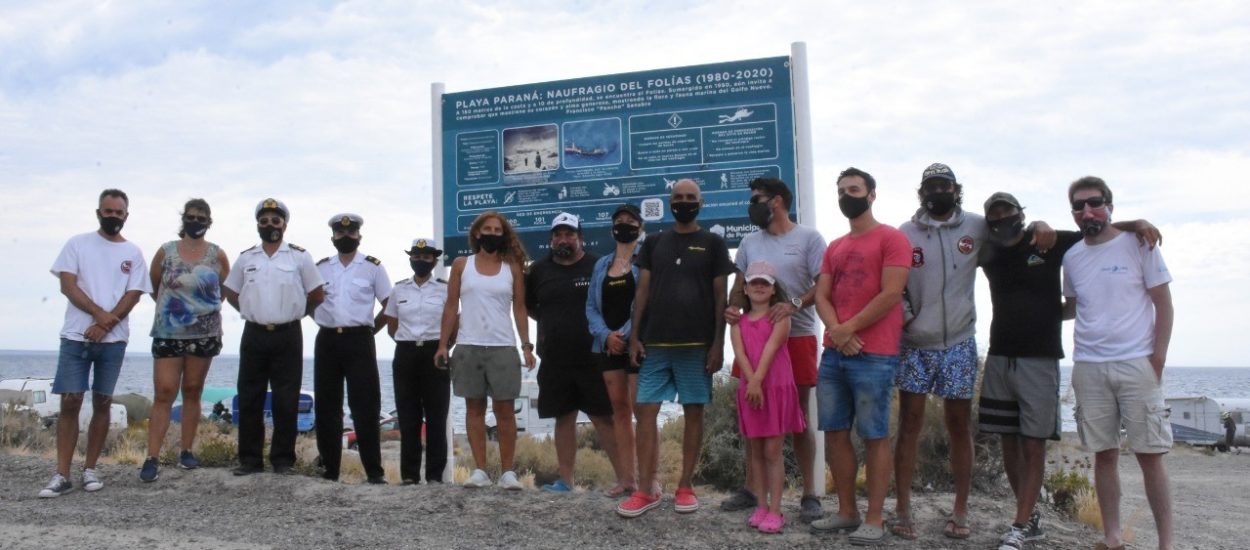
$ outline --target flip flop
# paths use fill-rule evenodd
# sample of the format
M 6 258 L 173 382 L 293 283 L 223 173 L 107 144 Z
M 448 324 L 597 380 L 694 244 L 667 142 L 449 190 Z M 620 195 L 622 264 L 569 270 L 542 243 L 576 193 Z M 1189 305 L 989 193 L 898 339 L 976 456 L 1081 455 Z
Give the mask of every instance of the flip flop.
M 961 540 L 968 539 L 971 535 L 971 530 L 968 524 L 967 516 L 953 515 L 947 521 L 943 531 L 944 537 Z
M 604 492 L 604 495 L 611 498 L 617 498 L 630 495 L 635 489 L 620 483 L 618 483 Z
M 891 534 L 905 540 L 916 540 L 918 536 L 915 530 L 915 527 L 909 514 L 905 515 L 899 514 L 892 524 L 890 530 Z

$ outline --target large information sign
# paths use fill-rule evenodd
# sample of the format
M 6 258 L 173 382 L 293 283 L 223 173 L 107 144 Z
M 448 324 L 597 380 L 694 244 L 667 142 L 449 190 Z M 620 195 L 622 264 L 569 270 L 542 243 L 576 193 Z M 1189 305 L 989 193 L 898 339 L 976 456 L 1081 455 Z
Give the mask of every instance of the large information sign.
M 531 257 L 547 254 L 551 219 L 564 210 L 581 217 L 587 248 L 603 253 L 612 247 L 610 212 L 625 201 L 641 209 L 649 232 L 669 227 L 674 221 L 667 201 L 673 183 L 686 177 L 700 183 L 704 201 L 699 225 L 724 236 L 731 247 L 756 228 L 747 220 L 748 182 L 759 177 L 779 177 L 793 186 L 796 160 L 790 57 L 776 57 L 444 94 L 442 100 L 443 236 L 448 259 L 470 253 L 467 237 L 470 225 L 480 213 L 491 209 L 503 213 L 518 231 Z

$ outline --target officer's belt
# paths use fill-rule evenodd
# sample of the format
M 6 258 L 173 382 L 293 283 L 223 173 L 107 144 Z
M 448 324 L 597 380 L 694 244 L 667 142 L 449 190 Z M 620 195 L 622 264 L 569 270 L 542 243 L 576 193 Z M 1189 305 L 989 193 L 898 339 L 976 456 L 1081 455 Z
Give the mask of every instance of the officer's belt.
M 433 340 L 415 341 L 396 341 L 397 345 L 402 346 L 420 347 L 424 347 L 428 346 L 437 347 L 440 341 L 437 339 L 431 339 Z
M 372 334 L 374 329 L 372 326 L 349 326 L 347 327 L 321 327 L 320 330 L 338 334 Z
M 244 326 L 257 330 L 261 330 L 269 332 L 275 332 L 284 331 L 299 325 L 300 321 L 296 320 L 286 323 L 270 324 L 258 323 L 247 321 Z

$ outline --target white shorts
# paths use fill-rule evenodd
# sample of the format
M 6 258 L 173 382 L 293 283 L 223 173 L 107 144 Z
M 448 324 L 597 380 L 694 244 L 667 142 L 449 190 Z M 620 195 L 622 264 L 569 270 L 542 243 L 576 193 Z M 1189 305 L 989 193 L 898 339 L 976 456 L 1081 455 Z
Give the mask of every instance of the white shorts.
M 1075 416 L 1082 445 L 1089 453 L 1120 448 L 1120 427 L 1126 430 L 1129 448 L 1133 453 L 1156 454 L 1168 452 L 1174 442 L 1169 420 L 1170 410 L 1165 404 L 1161 388 L 1161 381 L 1156 375 L 1148 359 L 1144 357 L 1125 361 L 1105 362 L 1075 362 L 1072 372 L 1072 383 L 1076 396 Z

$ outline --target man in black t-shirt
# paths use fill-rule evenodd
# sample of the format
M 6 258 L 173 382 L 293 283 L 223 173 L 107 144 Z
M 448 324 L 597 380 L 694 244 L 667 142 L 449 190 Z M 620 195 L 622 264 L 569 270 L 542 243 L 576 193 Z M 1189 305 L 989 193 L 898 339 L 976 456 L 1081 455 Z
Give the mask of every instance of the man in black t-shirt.
M 1017 507 L 1011 531 L 1003 535 L 1000 550 L 1017 550 L 1027 541 L 1043 538 L 1035 508 L 1043 478 L 1046 439 L 1058 440 L 1061 421 L 1059 399 L 1060 384 L 1059 361 L 1063 356 L 1061 334 L 1062 314 L 1062 260 L 1067 251 L 1083 238 L 1079 232 L 1057 231 L 1055 247 L 1043 251 L 1030 244 L 1033 235 L 1025 229 L 1023 208 L 1013 195 L 997 191 L 984 204 L 991 245 L 982 249 L 980 265 L 989 283 L 993 314 L 990 331 L 990 346 L 985 362 L 979 405 L 979 427 L 981 431 L 1000 434 L 1006 474 L 1017 500 Z M 1144 242 L 1158 242 L 1157 230 L 1147 222 L 1117 222 L 1121 229 L 1136 231 Z
M 604 450 L 614 462 L 617 457 L 611 407 L 605 384 L 591 351 L 592 341 L 585 312 L 587 296 L 593 269 L 598 257 L 584 250 L 579 219 L 572 214 L 561 213 L 552 222 L 550 254 L 546 258 L 533 262 L 525 279 L 525 295 L 528 314 L 536 321 L 538 330 L 537 353 L 541 360 L 537 377 L 539 388 L 538 409 L 540 418 L 556 418 L 554 438 L 560 478 L 542 488 L 549 491 L 567 492 L 572 489 L 576 447 L 576 418 L 579 410 L 587 414 L 595 426 Z
M 700 507 L 692 486 L 693 470 L 699 456 L 702 437 L 704 405 L 711 400 L 711 375 L 722 368 L 727 276 L 735 270 L 723 238 L 699 227 L 696 221 L 702 202 L 700 187 L 694 180 L 682 179 L 673 186 L 670 197 L 670 210 L 676 222 L 671 229 L 648 236 L 637 258 L 640 273 L 632 323 L 636 329 L 630 335 L 630 359 L 640 367 L 637 394 L 637 453 L 641 484 L 631 497 L 618 505 L 617 513 L 624 517 L 636 517 L 659 505 L 660 495 L 655 486 L 658 447 L 657 417 L 661 402 L 676 400 L 683 406 L 684 419 L 682 472 L 673 506 L 678 513 L 692 513 Z

